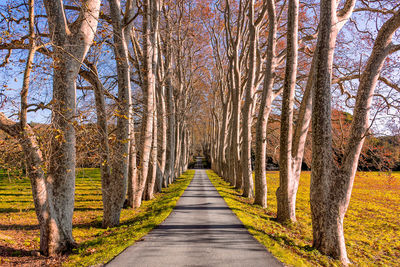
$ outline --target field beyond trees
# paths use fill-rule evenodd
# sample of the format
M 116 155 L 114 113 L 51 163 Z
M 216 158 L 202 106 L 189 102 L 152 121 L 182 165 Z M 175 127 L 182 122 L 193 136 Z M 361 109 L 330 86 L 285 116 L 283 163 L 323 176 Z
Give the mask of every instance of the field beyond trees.
M 75 208 L 73 220 L 73 234 L 78 246 L 71 254 L 58 257 L 48 258 L 40 255 L 39 250 L 40 235 L 39 228 L 33 205 L 30 181 L 26 178 L 8 180 L 8 175 L 0 171 L 0 266 L 42 266 L 46 265 L 55 266 L 86 266 L 106 263 L 127 247 L 139 240 L 169 215 L 181 195 L 193 177 L 194 171 L 187 171 L 173 184 L 156 195 L 153 200 L 147 201 L 138 209 L 123 209 L 121 215 L 121 223 L 119 227 L 105 229 L 101 227 L 103 210 L 102 205 L 100 169 L 79 169 L 77 175 L 75 201 Z
M 400 241 L 399 237 L 400 227 L 400 172 L 387 173 L 381 172 L 358 172 L 355 179 L 350 205 L 344 221 L 344 231 L 349 259 L 355 266 L 400 266 Z M 219 177 L 212 171 L 208 171 L 208 176 L 221 195 L 250 232 L 258 240 L 264 245 L 281 261 L 292 266 L 340 266 L 340 262 L 323 255 L 316 250 L 312 248 L 312 240 L 311 217 L 309 204 L 310 172 L 302 172 L 297 199 L 297 223 L 284 226 L 276 221 L 276 198 L 275 193 L 279 183 L 279 172 L 267 172 L 268 196 L 268 208 L 264 209 L 257 205 L 252 205 L 248 198 L 243 198 L 239 192 Z

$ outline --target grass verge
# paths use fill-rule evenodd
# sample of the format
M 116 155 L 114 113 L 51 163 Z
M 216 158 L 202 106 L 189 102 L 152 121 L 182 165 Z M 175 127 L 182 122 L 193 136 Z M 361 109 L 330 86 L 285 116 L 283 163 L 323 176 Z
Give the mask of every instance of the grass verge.
M 73 235 L 79 246 L 72 254 L 59 258 L 48 258 L 38 255 L 39 243 L 39 231 L 33 205 L 30 184 L 28 179 L 14 179 L 10 182 L 6 176 L 0 176 L 0 265 L 13 266 L 41 266 L 45 265 L 58 266 L 89 266 L 105 264 L 129 246 L 139 240 L 167 217 L 175 206 L 177 201 L 190 182 L 194 175 L 194 171 L 190 170 L 186 172 L 167 188 L 163 189 L 162 193 L 156 194 L 155 199 L 148 201 L 144 201 L 142 207 L 136 210 L 124 209 L 121 213 L 121 225 L 116 228 L 101 229 L 102 212 L 101 181 L 99 169 L 80 169 L 77 173 L 76 185 L 75 208 L 73 220 Z
M 356 175 L 351 202 L 344 221 L 345 236 L 349 259 L 357 266 L 400 266 L 400 240 L 398 236 L 400 229 L 400 173 L 387 174 L 374 172 L 361 172 Z M 339 262 L 321 254 L 311 247 L 312 243 L 312 230 L 309 198 L 310 172 L 304 172 L 301 177 L 298 193 L 296 211 L 298 223 L 284 226 L 276 222 L 276 201 L 275 192 L 279 184 L 279 172 L 267 172 L 268 196 L 268 208 L 264 209 L 257 205 L 252 205 L 252 200 L 241 197 L 240 193 L 212 171 L 207 171 L 209 178 L 220 194 L 249 231 L 262 244 L 276 257 L 285 264 L 292 266 L 340 266 Z

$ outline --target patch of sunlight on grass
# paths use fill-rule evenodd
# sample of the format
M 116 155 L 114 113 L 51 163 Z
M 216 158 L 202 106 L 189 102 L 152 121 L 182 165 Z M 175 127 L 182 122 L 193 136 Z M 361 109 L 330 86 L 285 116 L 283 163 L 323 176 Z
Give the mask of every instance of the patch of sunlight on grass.
M 398 235 L 400 231 L 400 172 L 394 172 L 390 174 L 375 172 L 359 172 L 356 176 L 350 205 L 344 221 L 344 228 L 348 255 L 351 262 L 358 266 L 400 266 L 400 239 Z M 280 260 L 286 264 L 294 266 L 340 266 L 339 262 L 321 254 L 316 250 L 312 248 L 312 230 L 309 200 L 310 172 L 302 172 L 297 198 L 296 214 L 298 223 L 284 226 L 275 221 L 276 213 L 276 201 L 275 192 L 279 184 L 279 172 L 267 172 L 268 196 L 268 208 L 264 209 L 257 205 L 252 205 L 249 200 L 241 197 L 239 192 L 218 176 L 212 171 L 207 171 L 208 176 L 221 195 L 253 236 L 269 249 L 268 250 Z
M 130 209 L 123 209 L 121 215 L 121 225 L 115 228 L 101 229 L 102 212 L 101 181 L 100 170 L 95 168 L 86 168 L 77 170 L 76 174 L 75 209 L 73 219 L 73 235 L 79 247 L 72 252 L 63 264 L 67 266 L 86 266 L 106 263 L 136 241 L 140 239 L 169 215 L 179 198 L 190 182 L 194 175 L 194 171 L 190 170 L 186 172 L 167 188 L 155 195 L 155 199 L 148 201 L 144 201 L 142 207 L 136 210 Z M 9 180 L 7 176 L 0 171 L 0 224 L 2 228 L 0 236 L 0 247 L 28 250 L 39 250 L 40 235 L 33 203 L 30 182 L 27 178 Z

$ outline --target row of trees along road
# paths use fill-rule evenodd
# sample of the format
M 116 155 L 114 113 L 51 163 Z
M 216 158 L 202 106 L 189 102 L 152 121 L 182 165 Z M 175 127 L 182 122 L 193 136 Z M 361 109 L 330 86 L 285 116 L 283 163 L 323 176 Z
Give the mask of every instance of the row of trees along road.
M 267 203 L 266 162 L 268 125 L 280 120 L 279 147 L 279 163 L 280 185 L 276 192 L 277 202 L 277 220 L 282 223 L 295 223 L 296 196 L 310 127 L 312 148 L 310 199 L 313 229 L 313 246 L 325 254 L 341 260 L 344 264 L 348 263 L 343 230 L 343 220 L 349 204 L 353 183 L 364 141 L 373 133 L 371 126 L 379 116 L 378 111 L 386 110 L 388 115 L 392 109 L 399 115 L 399 85 L 390 81 L 395 78 L 388 70 L 398 73 L 393 67 L 393 61 L 400 46 L 392 42 L 399 38 L 400 12 L 398 1 L 375 1 L 337 0 L 303 1 L 296 0 L 280 1 L 269 0 L 261 1 L 250 0 L 234 1 L 217 1 L 214 7 L 213 20 L 206 22 L 213 50 L 214 66 L 213 73 L 214 77 L 210 127 L 211 131 L 209 138 L 212 167 L 219 175 L 243 192 L 243 197 L 254 198 L 254 203 L 266 207 Z M 350 121 L 340 125 L 347 135 L 334 150 L 332 125 L 339 125 L 332 120 L 332 112 L 342 114 L 345 110 L 352 113 Z M 252 152 L 254 152 L 254 186 L 252 175 Z
M 40 229 L 40 251 L 47 256 L 66 252 L 76 246 L 72 233 L 72 219 L 74 206 L 76 155 L 76 147 L 89 138 L 95 147 L 97 163 L 101 170 L 103 207 L 103 227 L 113 227 L 119 224 L 121 210 L 125 204 L 133 208 L 140 208 L 142 200 L 152 199 L 155 193 L 172 183 L 187 168 L 193 148 L 193 131 L 196 118 L 196 110 L 203 99 L 202 64 L 208 60 L 203 51 L 206 47 L 206 39 L 202 37 L 200 24 L 196 22 L 203 6 L 186 1 L 145 0 L 141 1 L 97 0 L 74 1 L 50 0 L 20 0 L 1 4 L 1 28 L 0 49 L 3 60 L 1 68 L 4 79 L 1 95 L 0 129 L 19 143 L 25 156 L 27 175 L 31 181 L 33 198 Z M 22 89 L 14 89 L 10 78 L 22 77 Z M 47 123 L 43 118 L 51 111 L 51 122 Z M 37 124 L 28 123 L 28 118 L 33 119 Z M 82 148 L 78 146 L 78 152 L 82 155 Z
M 343 219 L 349 204 L 353 182 L 360 155 L 363 162 L 376 157 L 374 144 L 383 138 L 375 133 L 383 129 L 375 122 L 385 119 L 391 129 L 399 135 L 399 94 L 397 58 L 400 17 L 399 1 L 329 0 L 221 0 L 217 1 L 159 0 L 87 0 L 78 2 L 57 0 L 15 0 L 0 5 L 0 46 L 2 85 L 0 89 L 0 136 L 9 143 L 0 143 L 0 149 L 11 143 L 16 152 L 24 151 L 26 164 L 14 164 L 8 153 L 4 162 L 26 170 L 32 184 L 32 191 L 41 234 L 41 252 L 47 255 L 62 253 L 76 246 L 72 234 L 72 217 L 74 205 L 75 167 L 80 164 L 99 166 L 101 170 L 104 213 L 103 227 L 117 226 L 124 203 L 131 208 L 139 207 L 143 199 L 152 199 L 154 193 L 167 186 L 186 169 L 191 155 L 202 151 L 211 158 L 212 169 L 259 205 L 267 207 L 266 171 L 268 162 L 279 161 L 280 185 L 276 193 L 278 203 L 277 218 L 280 223 L 295 223 L 296 194 L 302 169 L 306 163 L 311 169 L 311 204 L 314 246 L 323 253 L 348 263 L 343 232 Z M 42 118 L 50 115 L 51 123 Z

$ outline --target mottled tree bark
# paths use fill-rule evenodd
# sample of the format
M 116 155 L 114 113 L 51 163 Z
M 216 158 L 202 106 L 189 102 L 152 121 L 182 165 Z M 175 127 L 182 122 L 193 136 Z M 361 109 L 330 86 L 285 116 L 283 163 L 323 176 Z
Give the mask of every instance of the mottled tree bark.
M 166 136 L 167 134 L 166 160 L 163 187 L 167 187 L 174 179 L 175 153 L 175 126 L 176 122 L 175 119 L 174 90 L 172 82 L 172 62 L 171 33 L 169 30 L 166 35 L 166 40 L 163 44 L 163 49 L 165 61 L 164 68 L 165 77 L 166 109 L 167 131 Z M 169 28 L 170 26 L 166 9 L 163 6 L 163 13 L 165 18 L 166 28 Z
M 311 179 L 310 200 L 312 216 L 313 234 L 313 246 L 325 254 L 341 260 L 344 265 L 349 263 L 346 250 L 343 232 L 343 220 L 348 204 L 350 197 L 352 185 L 352 179 L 346 179 L 339 173 L 334 163 L 332 147 L 331 108 L 331 72 L 335 41 L 340 25 L 344 22 L 343 17 L 349 16 L 354 5 L 354 1 L 348 1 L 344 8 L 348 8 L 347 12 L 340 12 L 338 17 L 336 14 L 337 2 L 330 0 L 321 1 L 321 14 L 317 46 L 315 56 L 315 70 L 314 74 L 312 128 L 313 134 L 312 147 L 313 151 Z
M 277 25 L 275 13 L 275 4 L 273 0 L 268 0 L 267 2 L 269 25 L 268 30 L 268 40 L 267 57 L 263 88 L 259 111 L 256 128 L 255 159 L 255 199 L 254 204 L 258 204 L 265 208 L 267 205 L 267 194 L 266 171 L 266 155 L 267 123 L 271 110 L 271 106 L 274 96 L 273 89 L 274 75 L 276 64 L 276 39 Z
M 30 78 L 31 70 L 32 72 L 33 61 L 37 47 L 35 41 L 35 13 L 34 9 L 35 5 L 34 0 L 29 0 L 28 4 L 29 10 L 29 51 L 26 64 L 21 92 L 21 102 L 20 119 L 19 123 L 9 119 L 2 113 L 0 113 L 0 129 L 18 140 L 24 153 L 26 165 L 26 175 L 30 178 L 34 205 L 40 229 L 40 251 L 46 255 L 56 254 L 63 245 L 58 243 L 59 237 L 59 227 L 57 224 L 53 207 L 50 203 L 51 200 L 48 191 L 45 174 L 43 169 L 44 165 L 42 154 L 37 141 L 35 133 L 27 123 L 28 97 Z
M 54 255 L 64 250 L 66 245 L 64 237 L 60 231 L 62 231 L 59 226 L 52 202 L 51 195 L 49 195 L 47 182 L 43 168 L 44 164 L 42 154 L 37 141 L 36 136 L 31 127 L 27 124 L 22 128 L 20 123 L 14 122 L 9 119 L 2 113 L 0 113 L 0 129 L 18 140 L 24 152 L 27 169 L 27 175 L 30 179 L 32 188 L 32 192 L 36 215 L 37 215 L 40 231 L 40 251 L 45 255 Z
M 138 165 L 139 173 L 137 189 L 135 195 L 134 207 L 140 207 L 149 171 L 150 155 L 153 137 L 152 139 L 153 128 L 155 89 L 155 74 L 157 66 L 158 55 L 157 51 L 158 47 L 157 43 L 158 25 L 160 6 L 160 0 L 155 1 L 145 0 L 143 4 L 143 35 L 144 40 L 143 47 L 143 70 L 144 76 L 142 88 L 144 103 L 144 109 L 142 118 L 141 139 L 140 160 Z
M 79 73 L 81 77 L 82 77 L 92 85 L 94 93 L 97 119 L 97 127 L 99 135 L 100 159 L 100 165 L 101 177 L 102 181 L 108 181 L 111 175 L 110 158 L 110 152 L 108 134 L 108 129 L 107 116 L 104 96 L 105 92 L 103 85 L 99 78 L 97 68 L 94 64 L 87 63 L 85 64 L 91 69 L 87 71 L 81 69 Z
M 278 213 L 279 220 L 283 222 L 288 220 L 294 222 L 296 219 L 295 214 L 296 198 L 300 177 L 305 145 L 309 126 L 311 120 L 312 98 L 313 81 L 315 70 L 315 57 L 314 55 L 311 65 L 306 86 L 300 108 L 298 117 L 295 124 L 296 125 L 293 136 L 288 138 L 292 138 L 291 147 L 291 156 L 287 157 L 291 163 L 287 164 L 291 168 L 289 172 L 285 171 L 280 173 L 280 175 L 285 184 L 289 185 L 281 188 L 288 201 L 283 205 L 278 205 L 280 211 Z M 332 36 L 335 43 L 337 34 L 347 21 L 354 7 L 355 1 L 353 0 L 347 0 L 342 9 L 337 12 L 338 21 L 335 25 L 335 31 Z M 328 59 L 328 64 L 332 69 L 332 63 L 333 57 Z M 293 124 L 292 120 L 290 123 Z
M 54 229 L 54 223 L 48 228 L 54 230 L 53 238 L 48 241 L 50 245 L 46 254 L 55 254 L 69 249 L 76 245 L 72 236 L 72 218 L 74 206 L 75 178 L 75 132 L 74 128 L 76 101 L 76 79 L 81 65 L 92 43 L 97 26 L 100 6 L 100 0 L 87 0 L 72 28 L 67 22 L 62 1 L 54 1 L 44 0 L 50 32 L 53 39 L 54 49 L 52 124 L 54 131 L 50 141 L 51 150 L 47 182 L 49 199 L 54 211 L 54 219 L 58 226 Z
M 246 197 L 251 198 L 254 196 L 251 157 L 251 146 L 252 138 L 251 134 L 252 118 L 251 106 L 253 101 L 254 93 L 256 70 L 256 55 L 258 34 L 258 30 L 255 24 L 254 19 L 254 0 L 250 0 L 249 13 L 249 43 L 250 41 L 249 49 L 249 66 L 246 90 L 245 91 L 245 100 L 243 108 L 242 127 L 242 132 L 243 136 L 242 145 L 241 158 L 243 178 L 244 185 L 243 186 L 243 196 Z
M 161 191 L 162 186 L 166 180 L 165 172 L 166 168 L 167 142 L 167 123 L 166 104 L 165 87 L 162 81 L 165 77 L 164 72 L 164 68 L 163 61 L 161 55 L 161 50 L 159 47 L 159 60 L 158 77 L 159 84 L 157 92 L 157 109 L 158 119 L 160 127 L 160 142 L 158 152 L 159 167 L 159 171 L 157 175 L 157 191 Z
M 116 142 L 114 149 L 114 156 L 110 159 L 112 171 L 110 177 L 103 177 L 102 182 L 102 187 L 103 207 L 104 211 L 103 218 L 103 227 L 113 227 L 119 224 L 120 213 L 124 203 L 127 186 L 130 148 L 130 138 L 134 137 L 131 133 L 130 119 L 131 115 L 131 96 L 130 69 L 128 53 L 128 37 L 130 33 L 131 26 L 126 24 L 131 18 L 133 11 L 132 3 L 128 3 L 132 6 L 127 6 L 125 12 L 125 16 L 121 18 L 121 8 L 119 0 L 110 0 L 110 14 L 113 27 L 114 49 L 116 60 L 118 80 L 118 109 L 117 113 Z
M 165 169 L 166 169 L 165 173 L 164 188 L 174 180 L 175 153 L 175 114 L 175 110 L 173 100 L 173 88 L 169 77 L 167 77 L 167 83 L 166 87 L 167 95 L 167 101 L 166 105 L 167 109 L 167 123 L 168 121 L 167 130 L 167 149 L 166 156 L 167 160 Z M 171 74 L 166 74 L 169 75 Z
M 279 187 L 276 192 L 277 200 L 277 219 L 281 222 L 292 221 L 292 222 L 296 221 L 295 208 L 296 195 L 292 193 L 297 191 L 296 180 L 292 179 L 294 169 L 292 155 L 293 121 L 293 109 L 297 70 L 298 46 L 298 26 L 299 4 L 299 0 L 289 0 L 288 11 L 286 61 L 286 65 L 282 103 L 280 138 L 280 156 L 279 160 L 280 176 L 280 182 Z
M 137 151 L 134 128 L 134 119 L 131 115 L 130 132 L 129 154 L 128 171 L 128 179 L 127 200 L 127 205 L 132 208 L 134 208 L 134 204 L 136 187 L 138 182 L 137 158 Z

